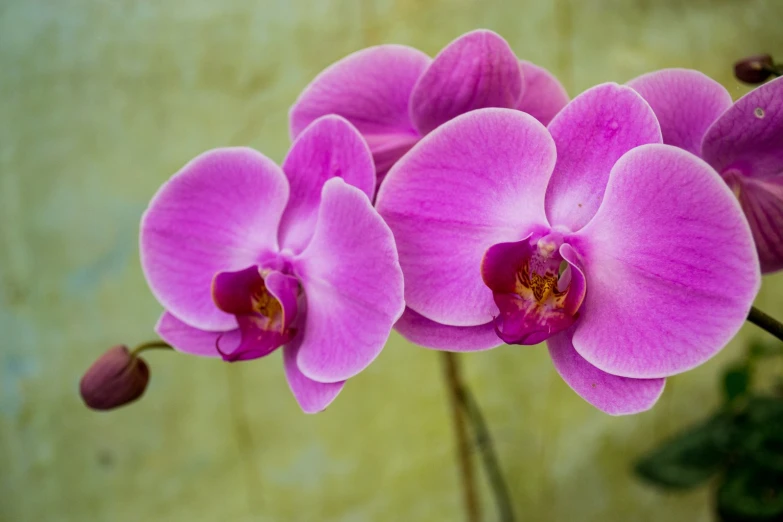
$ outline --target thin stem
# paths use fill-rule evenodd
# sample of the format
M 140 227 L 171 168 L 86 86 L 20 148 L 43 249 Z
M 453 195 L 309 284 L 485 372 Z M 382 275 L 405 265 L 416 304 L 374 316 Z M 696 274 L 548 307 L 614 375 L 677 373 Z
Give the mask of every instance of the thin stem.
M 770 67 L 765 67 L 765 70 L 777 77 L 783 76 L 783 64 L 776 64 Z
M 167 343 L 161 340 L 155 340 L 142 343 L 137 346 L 131 351 L 131 355 L 135 357 L 144 351 L 154 349 L 173 349 L 173 347 Z
M 501 469 L 487 424 L 472 393 L 465 385 L 461 389 L 461 397 L 463 406 L 473 426 L 477 443 L 495 498 L 499 515 L 499 521 L 504 522 L 513 522 L 515 519 L 510 494 Z
M 783 341 L 783 324 L 755 307 L 751 307 L 747 320 L 766 331 L 772 335 Z
M 444 373 L 452 414 L 454 431 L 457 445 L 457 449 L 467 522 L 479 522 L 481 518 L 480 507 L 478 501 L 475 477 L 466 422 L 466 412 L 461 408 L 464 387 L 461 381 L 460 369 L 456 354 L 443 351 L 442 356 Z

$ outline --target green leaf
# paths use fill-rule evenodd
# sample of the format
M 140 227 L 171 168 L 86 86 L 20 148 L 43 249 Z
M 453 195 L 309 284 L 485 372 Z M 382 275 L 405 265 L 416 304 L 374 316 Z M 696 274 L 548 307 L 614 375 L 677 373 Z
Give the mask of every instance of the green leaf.
M 783 399 L 777 397 L 765 396 L 757 396 L 750 399 L 745 409 L 745 414 L 749 423 L 755 426 L 763 426 L 771 424 L 775 424 L 783 427 Z
M 717 493 L 717 507 L 719 515 L 724 522 L 770 522 L 783 520 L 783 475 L 755 467 L 744 467 L 728 470 L 724 481 Z
M 649 482 L 663 487 L 675 489 L 687 489 L 700 485 L 716 473 L 725 463 L 727 455 L 726 450 L 732 429 L 730 416 L 722 413 L 670 439 L 637 462 L 635 470 L 638 475 Z
M 723 380 L 724 382 L 724 392 L 726 403 L 731 402 L 740 397 L 744 396 L 748 391 L 750 383 L 750 371 L 747 364 L 733 366 L 728 368 L 724 374 Z
M 783 475 L 783 400 L 776 397 L 753 397 L 747 404 L 744 414 L 738 418 L 738 434 L 743 455 L 757 466 Z
M 783 474 L 783 433 L 778 426 L 771 425 L 761 428 L 748 436 L 744 443 L 750 457 L 758 467 Z
M 757 340 L 751 344 L 749 351 L 750 358 L 760 358 L 783 355 L 783 343 L 777 342 L 778 341 L 773 342 L 761 341 Z

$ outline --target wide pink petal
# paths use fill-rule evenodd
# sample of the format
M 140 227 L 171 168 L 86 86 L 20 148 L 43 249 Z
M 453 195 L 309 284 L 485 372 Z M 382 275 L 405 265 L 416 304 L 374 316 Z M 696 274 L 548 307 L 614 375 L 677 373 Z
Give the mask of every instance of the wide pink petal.
M 183 321 L 193 326 L 207 330 L 228 330 L 236 327 L 234 316 L 219 310 L 213 302 L 211 294 L 212 279 L 217 272 L 240 270 L 256 263 L 263 253 L 278 250 L 277 233 L 279 221 L 288 199 L 288 183 L 281 169 L 261 153 L 247 148 L 226 148 L 209 151 L 192 160 L 159 189 L 142 218 L 140 244 L 141 264 L 152 292 L 162 305 Z
M 557 162 L 546 196 L 546 212 L 551 224 L 564 226 L 575 231 L 585 225 L 595 213 L 601 202 L 610 171 L 617 160 L 625 153 L 635 147 L 644 144 L 661 142 L 660 128 L 654 114 L 648 104 L 631 88 L 611 83 L 606 83 L 591 88 L 579 95 L 557 114 L 548 127 L 557 145 Z
M 511 109 L 482 109 L 461 116 L 445 124 L 422 140 L 389 173 L 378 194 L 376 207 L 393 230 L 406 279 L 405 298 L 410 308 L 434 321 L 455 326 L 476 326 L 490 322 L 497 311 L 491 292 L 482 281 L 480 267 L 485 251 L 493 244 L 518 240 L 529 234 L 531 226 L 545 225 L 544 194 L 555 159 L 554 143 L 544 127 L 530 115 Z
M 602 205 L 591 222 L 569 241 L 582 257 L 587 283 L 587 292 L 573 336 L 574 347 L 588 362 L 609 373 L 632 378 L 657 378 L 677 374 L 703 363 L 726 345 L 743 324 L 760 284 L 759 264 L 749 227 L 733 194 L 711 167 L 695 156 L 681 149 L 666 145 L 648 145 L 637 148 L 623 156 L 612 170 Z
M 521 60 L 520 64 L 523 75 L 524 83 L 523 93 L 515 108 L 530 114 L 543 124 L 547 126 L 554 117 L 569 102 L 569 96 L 564 88 L 554 75 L 544 68 L 527 61 Z
M 379 174 L 384 173 L 407 149 L 402 144 L 415 141 L 419 136 L 409 118 L 409 100 L 414 86 L 431 61 L 430 57 L 415 48 L 399 45 L 380 45 L 355 52 L 330 66 L 319 74 L 303 91 L 291 109 L 289 115 L 291 134 L 295 138 L 312 122 L 319 117 L 330 114 L 337 114 L 349 120 L 367 140 L 373 153 Z
M 502 340 L 497 336 L 492 321 L 481 325 L 464 327 L 446 325 L 432 321 L 417 313 L 410 308 L 406 308 L 402 316 L 397 322 L 394 327 L 405 339 L 426 348 L 458 352 L 467 351 L 479 351 L 494 348 L 503 344 Z
M 736 192 L 741 205 L 749 222 L 760 259 L 762 273 L 769 273 L 783 269 L 783 175 L 765 180 L 753 178 L 738 177 L 733 188 Z
M 358 373 L 370 364 L 380 352 L 387 340 L 393 325 L 404 311 L 403 280 L 391 231 L 374 209 L 365 194 L 338 178 L 325 183 L 315 232 L 308 246 L 294 262 L 295 269 L 303 287 L 307 304 L 302 343 L 297 359 L 299 369 L 309 378 L 323 382 L 335 382 L 345 380 Z
M 317 413 L 325 409 L 337 396 L 344 386 L 344 382 L 326 383 L 318 382 L 308 378 L 298 369 L 297 362 L 302 337 L 299 336 L 283 348 L 283 358 L 285 373 L 289 386 L 297 402 L 305 413 Z
M 703 140 L 702 157 L 724 176 L 735 170 L 745 176 L 762 179 L 779 178 L 783 175 L 783 77 L 773 80 L 755 89 L 741 98 L 718 119 L 708 130 Z
M 155 328 L 156 333 L 165 341 L 181 352 L 199 356 L 212 357 L 221 357 L 216 347 L 218 343 L 223 351 L 233 351 L 240 344 L 240 332 L 236 328 L 225 332 L 205 331 L 190 326 L 178 319 L 172 314 L 166 311 L 161 316 Z
M 475 109 L 493 107 L 514 108 L 523 92 L 523 78 L 518 60 L 506 41 L 496 33 L 486 30 L 475 30 L 456 39 L 441 51 L 420 78 L 411 95 L 410 104 L 411 119 L 420 134 L 426 134 L 454 117 Z
M 660 125 L 664 143 L 682 148 L 696 155 L 701 155 L 702 140 L 707 130 L 732 103 L 731 97 L 727 90 L 719 83 L 698 71 L 686 69 L 664 69 L 643 75 L 630 81 L 627 85 L 637 91 L 650 105 L 655 113 Z
M 586 401 L 600 410 L 611 415 L 622 415 L 638 413 L 648 410 L 657 402 L 663 391 L 666 379 L 636 379 L 616 376 L 605 372 L 592 365 L 579 355 L 572 345 L 569 332 L 564 332 L 549 339 L 547 345 L 556 370 L 569 386 Z
M 362 191 L 370 198 L 374 197 L 376 178 L 372 156 L 366 143 L 354 126 L 341 116 L 329 115 L 317 119 L 296 138 L 283 164 L 283 169 L 289 181 L 290 189 L 289 201 L 281 220 L 280 231 L 280 246 L 298 252 L 303 249 L 312 236 L 323 186 L 326 181 L 334 177 L 339 177 Z

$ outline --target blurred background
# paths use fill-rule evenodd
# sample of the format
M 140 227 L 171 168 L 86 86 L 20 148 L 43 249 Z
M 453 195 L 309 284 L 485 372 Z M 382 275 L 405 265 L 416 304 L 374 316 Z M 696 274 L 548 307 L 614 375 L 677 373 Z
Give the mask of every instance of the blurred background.
M 0 470 L 0 518 L 3 522 L 400 521 L 460 521 L 463 516 L 451 425 L 438 354 L 406 343 L 395 334 L 375 364 L 349 383 L 338 400 L 323 414 L 302 415 L 285 383 L 279 354 L 249 363 L 232 365 L 165 352 L 149 352 L 152 381 L 142 401 L 107 415 L 86 410 L 77 395 L 78 379 L 92 360 L 113 344 L 150 340 L 160 308 L 146 287 L 138 261 L 138 222 L 151 195 L 167 177 L 200 152 L 217 146 L 249 145 L 280 161 L 288 147 L 287 111 L 301 89 L 324 67 L 361 47 L 392 42 L 416 46 L 432 55 L 461 33 L 483 26 L 505 36 L 518 56 L 551 69 L 572 96 L 601 81 L 623 82 L 652 69 L 672 66 L 697 68 L 723 83 L 735 97 L 748 91 L 731 77 L 733 61 L 762 51 L 783 57 L 783 2 L 776 0 L 515 0 L 490 2 L 474 0 L 221 0 L 0 0 Z M 672 379 L 654 410 L 634 417 L 611 418 L 583 402 L 556 374 L 543 347 L 514 346 L 462 357 L 466 377 L 486 413 L 520 521 L 710 521 L 712 509 L 709 488 L 682 494 L 664 493 L 641 483 L 632 473 L 633 460 L 672 434 L 705 417 L 721 401 L 719 375 L 762 332 L 748 324 L 736 341 L 703 367 Z M 778 318 L 783 317 L 783 275 L 767 277 L 756 305 Z M 486 520 L 493 520 L 492 496 L 482 489 Z

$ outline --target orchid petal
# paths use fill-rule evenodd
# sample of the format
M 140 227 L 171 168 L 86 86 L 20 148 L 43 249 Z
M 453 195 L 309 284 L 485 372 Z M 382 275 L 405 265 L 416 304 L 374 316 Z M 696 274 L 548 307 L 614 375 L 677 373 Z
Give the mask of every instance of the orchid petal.
M 709 165 L 687 151 L 666 145 L 646 145 L 633 150 L 622 157 L 612 170 L 601 207 L 588 225 L 568 241 L 582 256 L 587 284 L 587 292 L 573 336 L 574 347 L 588 362 L 611 374 L 635 378 L 654 378 L 670 376 L 690 369 L 704 362 L 725 346 L 743 324 L 760 284 L 759 265 L 748 224 L 738 203 L 727 186 Z
M 533 116 L 544 125 L 548 125 L 554 117 L 569 101 L 568 94 L 560 82 L 546 69 L 527 61 L 520 61 L 524 82 L 523 93 L 515 108 Z
M 373 153 L 373 158 L 375 166 L 376 178 L 376 186 L 380 186 L 391 167 L 419 141 L 419 136 L 396 134 L 398 135 L 364 135 L 367 143 Z
M 299 405 L 305 413 L 317 413 L 325 409 L 337 396 L 344 386 L 344 382 L 326 383 L 317 382 L 305 376 L 299 369 L 296 361 L 299 353 L 302 336 L 299 336 L 283 348 L 283 360 L 286 377 L 290 388 Z
M 281 328 L 285 329 L 290 327 L 297 317 L 298 311 L 298 298 L 300 291 L 300 286 L 299 282 L 296 278 L 277 271 L 272 271 L 265 276 L 265 283 L 270 295 L 279 302 L 282 310 Z
M 340 179 L 332 179 L 325 184 L 315 232 L 311 241 L 294 263 L 306 296 L 307 306 L 302 343 L 297 359 L 298 368 L 309 378 L 323 382 L 337 382 L 352 377 L 369 365 L 381 351 L 394 324 L 403 312 L 403 279 L 391 231 L 374 209 L 365 194 Z
M 216 273 L 211 285 L 213 301 L 218 308 L 232 315 L 244 315 L 253 313 L 253 307 L 252 292 L 254 287 L 264 287 L 264 280 L 257 266 L 252 266 L 238 271 L 223 271 Z
M 339 116 L 331 115 L 318 118 L 298 136 L 291 148 L 283 164 L 283 169 L 288 179 L 290 187 L 289 201 L 281 220 L 280 231 L 280 242 L 282 247 L 298 252 L 304 248 L 311 237 L 315 224 L 323 186 L 326 181 L 334 177 L 343 178 L 347 183 L 360 189 L 371 199 L 375 193 L 375 173 L 373 161 L 369 148 L 357 130 L 346 120 Z
M 296 137 L 311 123 L 319 117 L 330 114 L 340 115 L 352 123 L 366 139 L 373 153 L 379 175 L 383 174 L 419 137 L 409 118 L 409 100 L 415 84 L 431 61 L 430 57 L 416 49 L 400 45 L 382 45 L 355 52 L 330 66 L 322 72 L 306 87 L 290 111 L 291 136 Z
M 232 351 L 240 342 L 240 334 L 238 328 L 224 332 L 206 331 L 198 329 L 188 325 L 177 318 L 171 313 L 166 311 L 161 316 L 155 328 L 155 332 L 160 336 L 162 340 L 169 344 L 178 351 L 193 355 L 209 357 L 221 357 L 216 347 L 218 343 L 223 347 L 230 346 Z
M 719 83 L 698 71 L 686 69 L 665 69 L 646 74 L 630 81 L 627 85 L 639 93 L 651 106 L 660 124 L 663 139 L 663 143 L 681 148 L 700 156 L 702 140 L 707 130 L 732 103 L 731 97 L 727 90 Z
M 496 33 L 486 30 L 476 30 L 459 37 L 442 50 L 422 75 L 411 93 L 410 104 L 411 119 L 419 133 L 423 135 L 459 115 L 475 109 L 493 107 L 514 108 L 523 92 L 523 78 L 518 60 L 506 41 Z
M 702 144 L 702 157 L 724 176 L 731 170 L 735 170 L 746 176 L 761 179 L 780 179 L 783 175 L 783 77 L 773 80 L 755 89 L 735 102 L 707 131 Z
M 189 325 L 207 330 L 228 330 L 236 327 L 235 317 L 218 309 L 213 302 L 210 289 L 213 277 L 217 272 L 243 269 L 256 263 L 260 254 L 277 250 L 277 228 L 288 197 L 288 184 L 281 169 L 261 153 L 245 148 L 228 148 L 209 151 L 192 160 L 159 189 L 142 218 L 140 248 L 142 268 L 153 294 L 164 307 Z
M 586 224 L 595 213 L 601 203 L 610 170 L 615 163 L 623 154 L 637 146 L 644 144 L 661 142 L 660 128 L 654 114 L 647 103 L 632 89 L 612 83 L 606 83 L 591 88 L 579 95 L 557 114 L 548 127 L 557 146 L 557 161 L 546 196 L 546 210 L 550 223 L 554 226 L 561 225 L 576 231 Z
M 581 357 L 574 348 L 568 332 L 564 332 L 549 339 L 547 345 L 556 370 L 568 385 L 583 399 L 600 410 L 611 415 L 622 415 L 638 413 L 649 409 L 657 402 L 663 391 L 666 379 L 636 379 L 621 377 L 604 372 L 591 364 Z
M 738 195 L 738 199 L 749 222 L 759 255 L 762 272 L 766 273 L 783 270 L 783 175 L 776 178 L 765 180 L 750 178 L 738 177 L 734 189 Z
M 555 159 L 554 143 L 544 127 L 531 116 L 516 110 L 502 109 L 481 109 L 458 117 L 437 129 L 418 144 L 394 167 L 379 191 L 376 206 L 395 234 L 400 260 L 406 279 L 405 298 L 409 307 L 433 321 L 454 326 L 477 326 L 490 322 L 497 311 L 490 291 L 481 280 L 480 265 L 485 252 L 492 244 L 518 240 L 530 233 L 530 227 L 545 225 L 544 194 Z
M 402 316 L 397 322 L 394 327 L 405 339 L 420 346 L 432 349 L 459 352 L 477 351 L 490 349 L 504 344 L 498 337 L 492 322 L 475 326 L 463 327 L 446 325 L 432 321 L 410 309 L 406 308 Z

